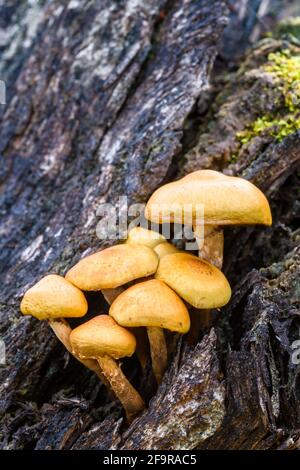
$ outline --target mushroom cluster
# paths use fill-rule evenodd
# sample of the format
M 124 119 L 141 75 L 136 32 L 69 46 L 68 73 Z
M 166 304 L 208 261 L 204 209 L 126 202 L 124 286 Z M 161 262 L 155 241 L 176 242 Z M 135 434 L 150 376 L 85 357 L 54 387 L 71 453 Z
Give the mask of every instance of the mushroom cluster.
M 185 335 L 191 328 L 190 316 L 192 307 L 197 315 L 209 319 L 211 309 L 222 307 L 229 302 L 231 294 L 230 285 L 221 270 L 223 258 L 223 227 L 227 225 L 257 224 L 270 225 L 272 220 L 269 204 L 262 192 L 250 182 L 238 177 L 231 177 L 212 170 L 200 170 L 186 176 L 177 181 L 164 185 L 154 192 L 146 205 L 145 216 L 149 221 L 160 224 L 167 222 L 181 223 L 183 211 L 187 208 L 199 248 L 198 256 L 179 250 L 163 236 L 157 232 L 139 227 L 132 228 L 125 242 L 85 257 L 69 270 L 64 277 L 55 274 L 47 275 L 25 293 L 21 303 L 21 310 L 24 315 L 31 315 L 40 320 L 47 320 L 56 335 L 70 353 L 98 376 L 123 404 L 129 422 L 146 407 L 143 399 L 121 370 L 119 360 L 136 354 L 144 370 L 147 359 L 145 343 L 148 337 L 153 373 L 159 385 L 167 368 L 168 352 L 164 330 Z M 101 291 L 109 306 L 107 313 L 99 311 L 93 318 L 72 329 L 65 319 L 71 317 L 84 317 L 88 310 L 88 304 L 84 293 L 90 291 Z M 204 231 L 197 224 L 195 207 L 201 203 L 204 209 Z

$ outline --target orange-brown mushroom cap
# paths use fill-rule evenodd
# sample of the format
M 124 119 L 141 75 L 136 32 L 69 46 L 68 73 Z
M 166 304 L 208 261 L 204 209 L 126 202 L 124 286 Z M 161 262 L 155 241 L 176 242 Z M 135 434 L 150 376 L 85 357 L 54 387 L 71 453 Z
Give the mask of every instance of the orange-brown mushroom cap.
M 135 352 L 136 344 L 136 340 L 133 334 L 115 322 L 113 318 L 108 315 L 99 315 L 74 329 L 70 335 L 70 342 L 74 354 L 82 359 L 96 359 L 99 357 L 106 355 L 115 359 L 117 359 L 128 356 L 129 358 Z
M 126 241 L 126 243 L 135 244 L 139 244 L 147 246 L 151 248 L 155 247 L 166 240 L 164 236 L 157 232 L 152 230 L 148 230 L 142 227 L 133 227 L 128 233 L 128 237 Z
M 145 277 L 151 275 L 156 271 L 158 263 L 158 258 L 155 252 L 150 248 L 142 245 L 126 244 L 121 244 L 108 248 L 84 258 L 68 271 L 66 275 L 66 279 L 76 286 L 85 291 L 95 291 L 118 287 L 141 277 Z
M 109 313 L 116 321 L 119 325 L 130 327 L 138 327 L 142 326 L 149 327 L 158 327 L 181 333 L 186 333 L 190 327 L 190 318 L 186 307 L 178 295 L 163 282 L 155 279 L 139 283 L 129 288 L 117 297 L 110 308 Z
M 155 278 L 165 282 L 181 297 L 187 302 L 195 307 L 203 309 L 209 309 L 224 306 L 230 300 L 231 294 L 231 288 L 224 274 L 218 269 L 209 263 L 193 255 L 185 253 L 175 253 L 163 257 L 160 261 L 158 269 L 155 275 Z
M 242 224 L 258 224 L 271 225 L 272 219 L 269 203 L 263 193 L 249 181 L 242 178 L 229 176 L 210 170 L 199 170 L 184 177 L 177 181 L 162 186 L 153 193 L 146 206 L 145 213 L 146 218 L 156 223 L 173 222 L 183 223 L 183 211 L 186 218 L 194 222 L 197 215 L 197 207 L 203 206 L 205 224 L 221 225 Z
M 48 319 L 52 319 L 64 317 L 82 317 L 87 313 L 88 305 L 85 297 L 83 293 L 64 278 L 53 273 L 52 275 L 48 275 L 43 278 L 26 292 L 21 302 L 21 312 L 25 315 L 31 315 L 40 320 Z

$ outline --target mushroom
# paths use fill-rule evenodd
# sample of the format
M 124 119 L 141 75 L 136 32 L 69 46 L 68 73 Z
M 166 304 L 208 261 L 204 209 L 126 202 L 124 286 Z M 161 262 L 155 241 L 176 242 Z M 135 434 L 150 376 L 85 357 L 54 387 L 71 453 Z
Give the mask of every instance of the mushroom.
M 64 317 L 82 317 L 87 313 L 88 305 L 85 297 L 83 293 L 64 278 L 56 274 L 52 274 L 44 277 L 24 294 L 20 307 L 23 315 L 31 315 L 40 320 L 47 320 L 54 333 L 70 353 L 72 353 L 72 349 L 70 344 L 69 337 L 72 330 L 70 326 L 64 319 Z M 101 377 L 101 371 L 96 361 L 89 360 L 83 361 L 74 356 L 88 368 Z
M 160 261 L 158 269 L 155 275 L 155 278 L 165 282 L 181 297 L 189 304 L 201 310 L 201 315 L 197 314 L 191 315 L 192 323 L 192 327 L 189 335 L 189 339 L 192 343 L 197 339 L 200 329 L 209 325 L 210 313 L 210 309 L 221 307 L 229 302 L 231 295 L 231 288 L 224 274 L 217 268 L 206 261 L 187 253 L 181 252 L 164 256 Z
M 128 237 L 126 241 L 126 244 L 139 244 L 150 247 L 150 248 L 154 248 L 159 244 L 165 241 L 166 241 L 165 237 L 159 233 L 155 231 L 146 229 L 142 227 L 133 227 L 128 233 Z
M 175 253 L 179 252 L 175 246 L 168 242 L 162 242 L 164 243 L 159 243 L 154 249 L 154 250 L 157 254 L 159 258 L 159 259 L 168 254 Z
M 197 220 L 197 207 L 202 206 L 204 210 L 204 238 L 200 247 L 202 257 L 221 269 L 223 257 L 223 239 L 222 226 L 231 225 L 258 224 L 271 225 L 272 219 L 269 203 L 263 193 L 252 183 L 242 178 L 230 176 L 211 170 L 199 170 L 184 177 L 179 180 L 165 185 L 155 191 L 148 201 L 145 211 L 146 218 L 156 223 L 173 222 L 182 223 L 183 213 L 192 220 L 198 243 L 202 239 L 200 226 Z
M 172 244 L 168 243 L 163 235 L 155 231 L 146 229 L 142 227 L 135 227 L 129 231 L 126 243 L 133 244 L 139 244 L 150 247 L 155 251 L 159 258 L 170 252 L 177 252 L 177 249 Z M 143 370 L 145 369 L 148 358 L 148 348 L 145 342 L 146 331 L 145 333 L 143 328 L 133 328 L 132 330 L 135 335 L 137 342 L 136 354 Z M 109 301 L 105 291 L 105 297 L 111 305 L 115 299 L 121 292 L 126 289 L 117 287 L 118 291 L 111 289 L 109 293 Z M 136 281 L 139 282 L 143 282 L 143 278 Z
M 96 360 L 99 364 L 103 374 L 109 383 L 111 388 L 124 407 L 128 421 L 130 421 L 139 413 L 144 409 L 145 405 L 141 397 L 125 376 L 122 371 L 116 360 L 125 357 L 130 357 L 135 352 L 136 342 L 134 335 L 121 326 L 116 323 L 113 318 L 107 315 L 99 315 L 74 329 L 70 335 L 70 341 L 73 353 L 83 360 Z
M 111 247 L 86 257 L 81 260 L 67 272 L 66 279 L 77 287 L 85 291 L 102 291 L 106 289 L 114 289 L 130 282 L 138 278 L 150 276 L 155 273 L 158 263 L 158 258 L 155 252 L 149 247 L 137 244 L 119 244 Z
M 83 290 L 90 291 L 101 291 L 108 303 L 111 305 L 124 289 L 124 285 L 139 278 L 147 277 L 155 273 L 158 263 L 158 256 L 151 248 L 143 245 L 130 243 L 131 244 L 121 244 L 108 248 L 82 259 L 72 268 L 67 273 L 65 278 Z M 136 351 L 137 356 L 142 367 L 144 370 L 147 359 L 147 350 L 141 344 L 140 338 L 143 338 L 142 333 L 137 332 L 138 344 Z
M 157 232 L 150 230 L 148 230 L 142 227 L 133 227 L 128 233 L 128 237 L 125 244 L 136 245 L 142 245 L 154 249 L 155 246 L 165 241 L 165 239 L 162 235 Z M 120 286 L 119 287 L 113 288 L 102 289 L 102 293 L 104 296 L 106 301 L 111 305 L 118 295 L 124 291 L 124 287 Z
M 135 227 L 129 231 L 128 238 L 125 243 L 136 243 L 151 247 L 155 251 L 159 258 L 167 254 L 178 251 L 175 246 L 167 242 L 163 236 L 157 232 L 139 227 Z M 145 370 L 149 354 L 148 346 L 145 342 L 146 331 L 142 328 L 133 328 L 132 331 L 135 336 L 137 341 L 136 354 L 141 365 L 143 371 Z M 107 294 L 108 288 L 105 293 L 105 298 L 111 305 L 116 298 L 125 288 L 109 289 L 108 301 Z M 136 282 L 141 282 L 144 280 L 140 279 Z
M 135 352 L 139 362 L 143 371 L 145 371 L 148 359 L 148 346 L 145 341 L 147 341 L 147 336 L 145 331 L 143 331 L 143 328 L 136 328 L 131 330 L 134 335 L 136 339 L 136 348 Z M 107 289 L 104 289 L 101 291 L 105 299 L 110 306 L 114 301 L 126 288 L 123 286 L 119 286 L 119 287 Z
M 209 309 L 221 307 L 227 304 L 231 296 L 231 288 L 224 274 L 217 268 L 206 261 L 187 253 L 180 252 L 164 256 L 160 262 L 154 278 L 164 282 L 189 304 L 197 308 L 204 309 Z
M 167 366 L 167 349 L 163 329 L 166 329 L 180 333 L 187 333 L 190 327 L 190 318 L 186 307 L 176 293 L 160 280 L 154 279 L 139 283 L 129 288 L 116 298 L 110 308 L 109 313 L 119 325 L 130 327 L 138 327 L 142 326 L 147 327 L 147 331 L 150 344 L 151 355 L 153 371 L 158 384 L 160 383 Z

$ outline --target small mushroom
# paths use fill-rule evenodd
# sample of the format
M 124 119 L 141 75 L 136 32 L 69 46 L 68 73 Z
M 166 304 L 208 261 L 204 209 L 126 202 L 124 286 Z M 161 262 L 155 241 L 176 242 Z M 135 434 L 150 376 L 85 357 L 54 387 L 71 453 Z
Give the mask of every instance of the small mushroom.
M 31 315 L 40 320 L 51 318 L 51 319 L 65 317 L 82 317 L 87 313 L 88 305 L 84 294 L 76 287 L 59 275 L 53 274 L 44 277 L 26 292 L 21 303 L 21 310 L 24 315 Z
M 155 191 L 148 201 L 145 211 L 146 218 L 157 223 L 169 222 L 167 221 L 182 223 L 183 210 L 192 221 L 197 239 L 200 243 L 201 257 L 221 268 L 223 257 L 223 238 L 222 227 L 228 225 L 260 224 L 271 225 L 272 219 L 269 203 L 263 193 L 252 183 L 242 178 L 230 176 L 211 170 L 199 170 L 184 177 L 179 180 L 165 185 Z M 204 238 L 201 234 L 201 227 L 197 225 L 197 208 L 201 204 L 204 210 Z
M 162 257 L 172 253 L 176 253 L 180 251 L 175 247 L 175 246 L 168 242 L 164 242 L 159 244 L 154 248 L 154 250 L 157 254 L 160 260 L 161 257 L 162 259 Z
M 155 231 L 146 229 L 142 227 L 134 227 L 129 231 L 127 241 L 126 239 L 126 244 L 138 244 L 150 247 L 150 248 L 154 248 L 159 244 L 165 241 L 166 241 L 165 237 L 159 233 Z
M 188 253 L 175 253 L 163 257 L 160 261 L 158 269 L 155 275 L 155 278 L 163 281 L 167 284 L 181 297 L 189 304 L 201 310 L 200 316 L 197 312 L 191 316 L 192 320 L 192 328 L 189 336 L 191 341 L 197 339 L 200 329 L 205 328 L 209 325 L 210 317 L 210 309 L 221 307 L 225 305 L 229 302 L 231 295 L 231 288 L 224 274 L 217 268 L 206 261 Z
M 210 309 L 224 306 L 229 302 L 231 295 L 231 288 L 226 278 L 222 272 L 214 266 L 204 260 L 200 259 L 196 256 L 185 253 L 175 253 L 164 256 L 160 261 L 159 266 L 155 275 L 156 279 L 163 281 L 168 285 L 182 298 L 188 303 L 193 306 L 200 309 Z
M 137 244 L 119 244 L 111 247 L 86 257 L 81 260 L 67 272 L 66 279 L 79 288 L 85 291 L 102 291 L 106 289 L 113 289 L 128 283 L 138 278 L 149 276 L 155 273 L 158 263 L 158 258 L 155 252 L 149 247 Z
M 126 243 L 136 243 L 151 247 L 155 251 L 159 258 L 167 254 L 179 251 L 174 246 L 167 242 L 163 236 L 157 232 L 139 227 L 134 227 L 129 233 Z M 148 350 L 148 344 L 145 344 L 146 331 L 144 332 L 144 328 L 134 328 L 132 329 L 137 341 L 136 354 L 141 365 L 143 371 L 145 370 L 148 358 L 149 351 Z M 104 294 L 106 299 L 111 305 L 121 292 L 125 290 L 123 287 L 115 289 L 110 289 L 107 296 L 107 289 Z M 137 282 L 142 282 L 146 279 L 138 279 Z M 154 345 L 153 343 L 152 352 L 153 356 Z
M 183 334 L 188 332 L 190 325 L 190 318 L 186 307 L 176 293 L 160 280 L 154 279 L 139 283 L 129 288 L 120 295 L 113 303 L 110 308 L 109 313 L 119 325 L 130 327 L 147 327 L 147 331 L 150 344 L 151 355 L 153 371 L 158 384 L 160 383 L 167 366 L 167 349 L 163 329 L 166 329 Z
M 74 354 L 84 360 L 92 359 L 98 362 L 103 374 L 110 385 L 113 391 L 124 407 L 129 422 L 139 413 L 144 409 L 145 405 L 139 394 L 126 378 L 116 360 L 125 357 L 130 357 L 135 352 L 136 342 L 134 335 L 116 323 L 113 318 L 107 315 L 100 315 L 72 330 L 70 337 L 70 341 L 72 348 Z
M 58 338 L 70 353 L 72 353 L 72 349 L 70 344 L 69 337 L 72 330 L 70 326 L 64 319 L 64 317 L 82 317 L 87 313 L 88 305 L 85 297 L 83 293 L 64 278 L 56 274 L 52 274 L 44 277 L 24 294 L 20 307 L 23 315 L 31 315 L 40 320 L 48 320 L 50 327 Z M 74 356 L 88 368 L 101 377 L 101 371 L 96 361 L 89 360 L 83 361 Z

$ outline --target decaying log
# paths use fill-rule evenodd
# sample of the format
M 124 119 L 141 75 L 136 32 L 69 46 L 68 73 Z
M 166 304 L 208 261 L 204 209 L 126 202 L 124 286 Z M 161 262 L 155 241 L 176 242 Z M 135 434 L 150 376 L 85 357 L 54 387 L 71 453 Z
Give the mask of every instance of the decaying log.
M 299 259 L 299 203 L 300 131 L 279 139 L 273 128 L 244 140 L 241 133 L 249 131 L 254 121 L 268 111 L 274 118 L 287 113 L 278 82 L 262 68 L 269 60 L 269 53 L 287 49 L 297 55 L 299 47 L 293 38 L 263 40 L 249 53 L 238 71 L 213 73 L 208 105 L 204 112 L 200 104 L 210 76 L 227 15 L 225 1 L 179 0 L 64 2 L 53 0 L 39 3 L 35 29 L 29 30 L 27 20 L 30 8 L 26 2 L 11 1 L 11 7 L 3 21 L 3 28 L 17 52 L 13 64 L 9 57 L 8 39 L 0 64 L 0 69 L 9 83 L 7 105 L 1 110 L 0 149 L 2 158 L 0 203 L 1 210 L 0 271 L 1 275 L 0 336 L 6 342 L 7 364 L 0 367 L 0 444 L 5 449 L 258 449 L 298 447 L 300 437 L 299 366 L 291 361 L 292 343 L 299 338 Z M 127 428 L 119 404 L 113 401 L 95 376 L 66 354 L 45 323 L 19 316 L 19 302 L 24 290 L 47 272 L 63 273 L 83 255 L 107 245 L 96 237 L 97 208 L 101 202 L 118 203 L 119 196 L 128 195 L 128 202 L 144 202 L 155 188 L 164 182 L 198 168 L 214 168 L 249 178 L 265 191 L 271 201 L 274 218 L 273 228 L 226 229 L 225 270 L 233 288 L 233 298 L 228 306 L 215 314 L 214 327 L 193 346 L 181 339 L 162 383 L 155 394 L 151 374 L 142 379 L 137 360 L 127 360 L 122 366 L 135 385 L 150 401 L 147 410 Z M 90 299 L 96 311 L 105 307 L 101 294 Z M 17 31 L 13 29 L 14 21 L 24 25 Z

